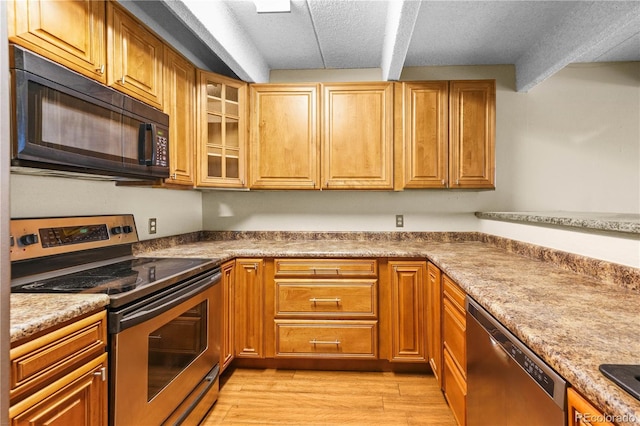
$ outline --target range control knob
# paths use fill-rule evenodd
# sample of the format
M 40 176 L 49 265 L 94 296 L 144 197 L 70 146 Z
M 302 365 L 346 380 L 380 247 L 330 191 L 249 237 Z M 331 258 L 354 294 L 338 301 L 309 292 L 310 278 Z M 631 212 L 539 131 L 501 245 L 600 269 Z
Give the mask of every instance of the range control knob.
M 123 231 L 125 234 L 129 234 L 129 233 L 133 232 L 133 230 L 132 226 L 128 225 L 124 225 L 126 226 L 123 226 Z
M 122 233 L 123 232 L 123 228 L 121 226 L 118 226 L 111 228 L 111 234 L 117 235 Z
M 20 244 L 24 246 L 32 245 L 38 243 L 38 235 L 36 234 L 28 234 L 21 236 L 19 239 Z

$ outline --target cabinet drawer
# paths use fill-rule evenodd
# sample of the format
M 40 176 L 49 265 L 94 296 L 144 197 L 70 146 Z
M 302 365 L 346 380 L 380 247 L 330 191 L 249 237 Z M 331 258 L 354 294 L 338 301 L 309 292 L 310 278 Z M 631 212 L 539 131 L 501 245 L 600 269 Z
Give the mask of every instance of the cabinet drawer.
M 464 312 L 466 310 L 465 305 L 466 294 L 460 287 L 447 276 L 443 274 L 443 291 L 444 297 L 449 299 L 453 303 L 457 306 L 458 309 Z
M 94 357 L 104 352 L 107 340 L 106 323 L 106 311 L 102 311 L 93 315 L 51 332 L 45 335 L 20 345 L 10 350 L 11 377 L 10 382 L 10 397 L 12 401 L 33 389 L 50 383 L 77 367 L 77 365 L 90 357 Z
M 466 376 L 466 319 L 464 313 L 459 311 L 455 305 L 446 297 L 443 302 L 443 338 L 444 348 L 448 350 L 450 355 L 464 376 Z
M 377 317 L 377 290 L 377 280 L 373 279 L 330 280 L 292 279 L 276 279 L 276 316 L 338 316 Z
M 377 355 L 377 321 L 293 321 L 275 320 L 276 332 L 276 357 L 311 357 L 315 356 L 333 358 L 366 358 L 375 359 Z
M 275 259 L 275 276 L 291 275 L 296 276 L 327 276 L 331 277 L 340 276 L 370 276 L 375 277 L 377 274 L 377 261 L 372 259 Z
M 444 350 L 443 377 L 445 397 L 457 421 L 458 425 L 463 426 L 466 424 L 466 396 L 467 390 L 465 377 L 463 377 L 450 356 L 448 351 Z

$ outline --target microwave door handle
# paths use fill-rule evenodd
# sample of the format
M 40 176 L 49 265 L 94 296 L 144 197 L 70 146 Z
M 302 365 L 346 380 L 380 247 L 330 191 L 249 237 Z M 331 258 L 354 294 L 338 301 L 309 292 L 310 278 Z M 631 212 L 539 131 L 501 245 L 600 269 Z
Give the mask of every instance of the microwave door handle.
M 157 132 L 156 125 L 152 123 L 141 123 L 139 127 L 138 150 L 138 156 L 139 164 L 143 165 L 152 166 L 156 158 L 156 145 L 154 142 L 156 139 Z M 151 154 L 150 158 L 148 157 L 147 146 L 151 147 Z M 148 146 L 147 142 L 148 140 L 149 130 L 151 135 L 151 142 Z

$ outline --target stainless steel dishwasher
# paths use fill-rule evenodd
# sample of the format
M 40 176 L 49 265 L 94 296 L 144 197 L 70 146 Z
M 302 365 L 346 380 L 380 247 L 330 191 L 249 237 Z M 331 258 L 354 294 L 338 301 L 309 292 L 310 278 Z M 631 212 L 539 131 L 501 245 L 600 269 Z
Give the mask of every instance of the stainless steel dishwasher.
M 467 426 L 494 425 L 507 426 L 511 425 L 548 426 L 566 424 L 566 381 L 521 342 L 472 298 L 467 297 L 467 326 L 466 330 L 467 344 Z

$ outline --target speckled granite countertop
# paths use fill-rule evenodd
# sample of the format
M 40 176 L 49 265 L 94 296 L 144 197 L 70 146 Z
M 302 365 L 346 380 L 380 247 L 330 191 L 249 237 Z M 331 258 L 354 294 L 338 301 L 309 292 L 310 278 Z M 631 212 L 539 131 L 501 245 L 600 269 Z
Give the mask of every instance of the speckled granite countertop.
M 625 425 L 640 425 L 640 402 L 608 380 L 597 369 L 603 363 L 640 364 L 640 340 L 637 335 L 640 324 L 640 293 L 635 286 L 631 289 L 567 270 L 551 263 L 532 259 L 480 241 L 456 241 L 320 240 L 279 241 L 267 239 L 241 240 L 205 241 L 182 244 L 163 248 L 151 248 L 138 255 L 155 256 L 212 257 L 223 260 L 242 257 L 426 257 L 438 266 L 577 389 L 607 414 L 614 416 L 617 423 Z
M 578 228 L 591 229 L 601 231 L 640 234 L 640 214 L 610 213 L 584 212 L 560 212 L 477 212 L 476 217 L 483 219 L 487 219 L 525 223 L 551 225 Z
M 109 304 L 109 299 L 108 295 L 58 294 L 10 294 L 10 342 L 14 342 L 31 336 L 48 328 L 82 315 L 102 308 Z

